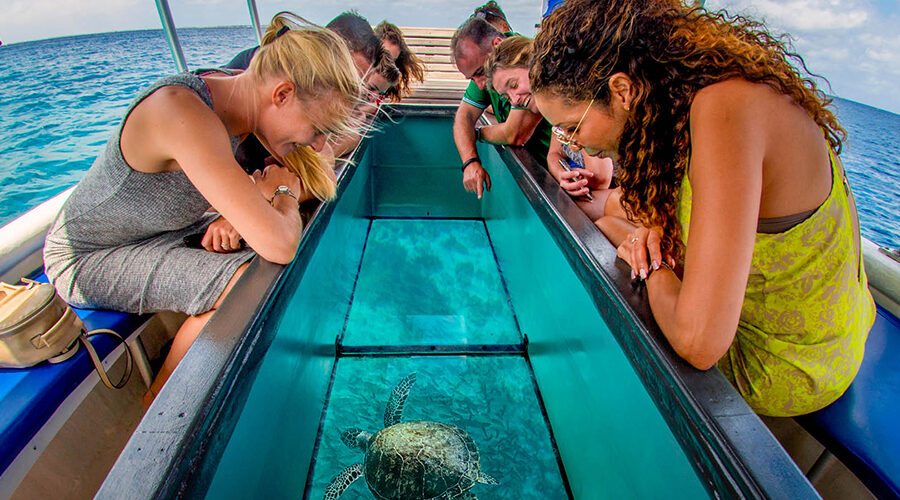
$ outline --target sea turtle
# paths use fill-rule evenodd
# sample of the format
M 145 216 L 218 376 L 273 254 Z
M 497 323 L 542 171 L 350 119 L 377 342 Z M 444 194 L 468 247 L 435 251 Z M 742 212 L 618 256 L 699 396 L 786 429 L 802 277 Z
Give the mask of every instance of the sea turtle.
M 359 449 L 365 453 L 364 462 L 349 466 L 334 477 L 324 493 L 324 500 L 336 500 L 359 476 L 364 476 L 369 489 L 378 500 L 392 500 L 476 500 L 475 495 L 469 491 L 475 483 L 498 484 L 496 480 L 480 471 L 478 448 L 467 432 L 453 425 L 429 421 L 401 422 L 404 405 L 416 378 L 415 372 L 401 380 L 392 392 L 384 413 L 384 428 L 374 435 L 357 428 L 350 428 L 342 433 L 341 440 L 352 449 Z

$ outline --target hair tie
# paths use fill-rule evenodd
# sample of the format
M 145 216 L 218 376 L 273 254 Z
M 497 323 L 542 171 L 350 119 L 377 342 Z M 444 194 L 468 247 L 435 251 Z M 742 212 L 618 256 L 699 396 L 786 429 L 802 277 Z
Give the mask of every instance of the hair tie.
M 276 35 L 276 38 L 280 37 L 290 30 L 290 28 L 288 25 L 284 25 L 283 27 L 279 29 Z

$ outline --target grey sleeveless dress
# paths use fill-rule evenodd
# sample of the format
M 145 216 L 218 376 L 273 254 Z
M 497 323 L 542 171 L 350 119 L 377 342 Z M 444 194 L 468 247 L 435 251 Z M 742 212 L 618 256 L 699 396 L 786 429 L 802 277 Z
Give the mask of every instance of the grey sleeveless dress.
M 144 313 L 164 310 L 179 311 L 194 315 L 210 310 L 239 266 L 256 254 L 248 249 L 233 253 L 222 254 L 186 247 L 183 242 L 184 237 L 204 230 L 217 216 L 206 212 L 211 206 L 182 171 L 148 174 L 134 170 L 126 162 L 119 147 L 124 118 L 117 131 L 71 194 L 48 233 L 44 248 L 45 271 L 58 292 L 69 303 L 78 307 L 109 309 L 137 313 Z M 193 89 L 211 109 L 213 100 L 205 83 L 194 73 L 183 73 L 162 78 L 138 95 L 125 114 L 126 119 L 134 107 L 160 87 L 178 84 Z

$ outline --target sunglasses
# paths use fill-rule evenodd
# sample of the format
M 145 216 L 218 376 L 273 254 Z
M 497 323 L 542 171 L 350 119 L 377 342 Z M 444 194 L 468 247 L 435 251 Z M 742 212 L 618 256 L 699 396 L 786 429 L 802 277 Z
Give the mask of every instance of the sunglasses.
M 593 97 L 581 118 L 571 133 L 566 132 L 562 127 L 557 126 L 553 126 L 551 130 L 554 135 L 559 142 L 564 145 L 569 146 L 575 141 L 574 137 L 587 114 L 594 101 Z

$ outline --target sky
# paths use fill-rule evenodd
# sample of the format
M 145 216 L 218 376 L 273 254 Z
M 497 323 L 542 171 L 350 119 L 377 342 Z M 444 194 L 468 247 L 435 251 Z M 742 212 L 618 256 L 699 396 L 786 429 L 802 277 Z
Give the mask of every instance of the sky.
M 795 52 L 803 56 L 810 71 L 826 78 L 832 87 L 823 87 L 827 93 L 895 112 L 900 114 L 900 0 L 707 0 L 706 7 L 711 10 L 725 9 L 764 21 L 772 31 L 791 35 Z M 5 13 L 0 20 L 0 39 L 4 44 L 70 35 L 161 27 L 154 0 L 0 0 L 0 9 Z M 325 23 L 343 10 L 356 9 L 374 25 L 384 18 L 400 26 L 426 26 L 457 27 L 474 8 L 487 0 L 343 0 L 256 0 L 262 23 L 278 11 L 291 10 L 315 22 Z M 171 11 L 177 27 L 194 27 L 250 24 L 246 0 L 170 0 Z M 525 35 L 532 35 L 541 10 L 540 0 L 499 0 L 514 29 Z

